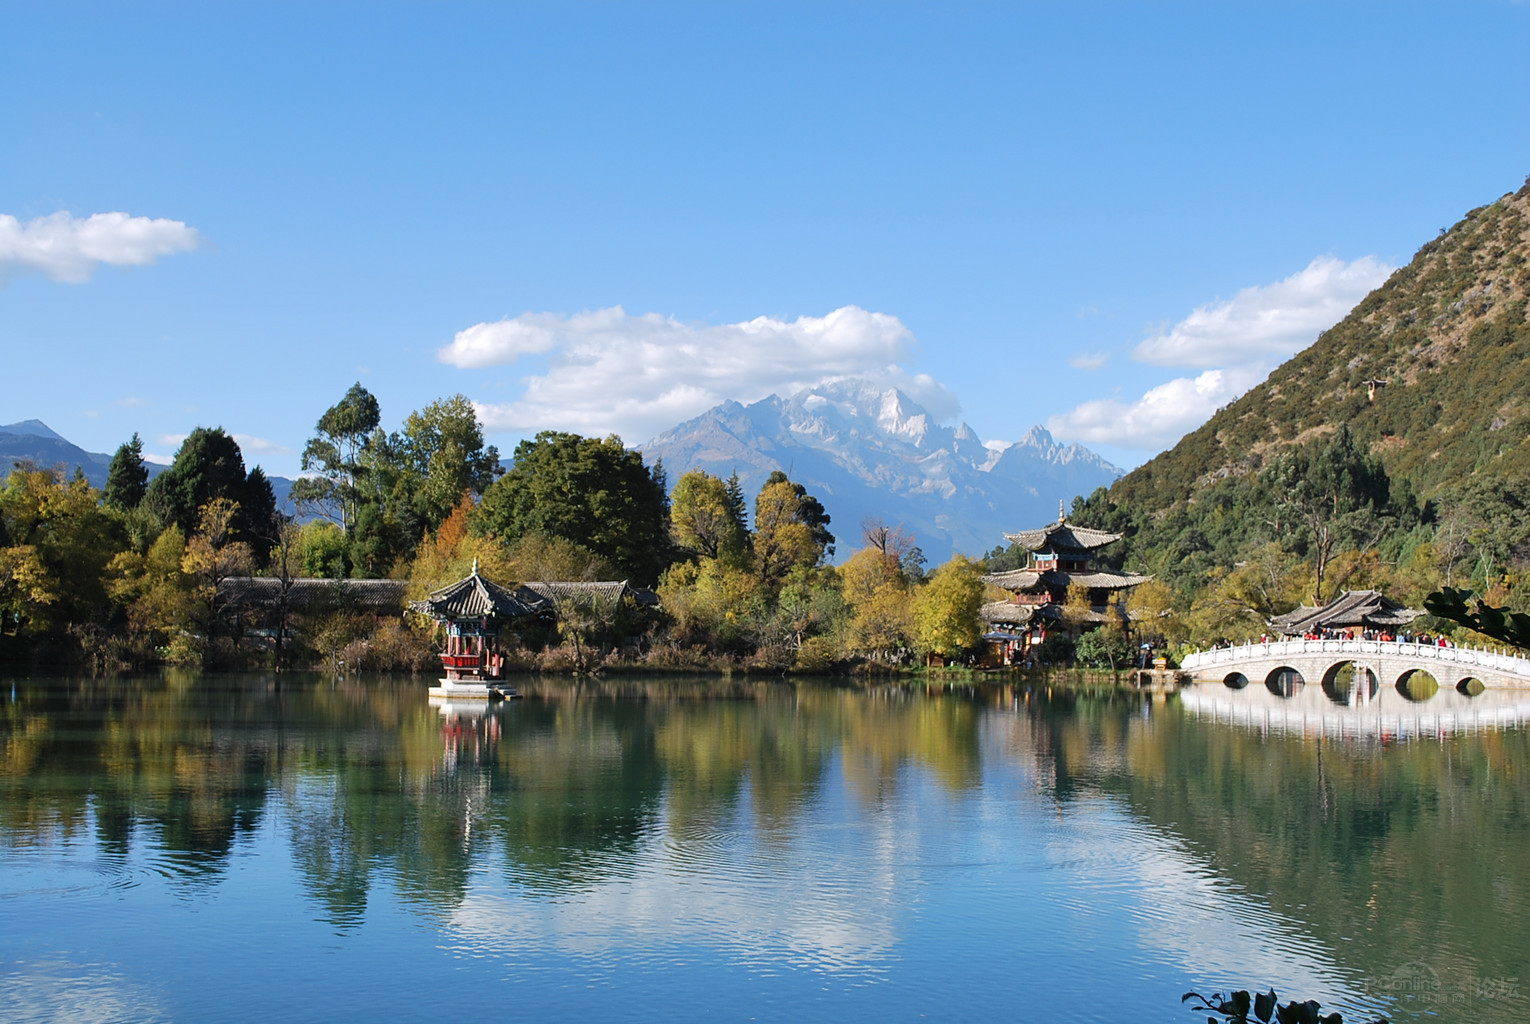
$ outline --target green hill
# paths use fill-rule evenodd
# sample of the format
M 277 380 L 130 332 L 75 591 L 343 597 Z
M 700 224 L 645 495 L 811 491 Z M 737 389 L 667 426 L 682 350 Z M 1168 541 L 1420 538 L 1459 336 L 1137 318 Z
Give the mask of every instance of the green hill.
M 1074 518 L 1127 534 L 1118 560 L 1155 575 L 1173 591 L 1170 608 L 1198 608 L 1193 634 L 1259 622 L 1263 617 L 1344 587 L 1381 586 L 1412 602 L 1439 585 L 1470 585 L 1517 605 L 1530 601 L 1530 186 L 1474 211 L 1430 242 L 1338 324 L 1172 448 L 1075 506 Z M 1325 523 L 1324 499 L 1333 506 Z
M 1259 468 L 1274 451 L 1332 433 L 1342 424 L 1380 458 L 1393 479 L 1406 479 L 1424 496 L 1434 495 L 1478 474 L 1521 477 L 1530 471 L 1530 335 L 1525 302 L 1530 289 L 1530 190 L 1530 185 L 1476 211 L 1420 249 L 1411 262 L 1363 300 L 1350 315 L 1174 447 L 1124 477 L 1110 491 L 1116 502 L 1158 510 L 1188 499 L 1215 482 Z M 1388 381 L 1370 401 L 1363 381 L 1379 378 Z

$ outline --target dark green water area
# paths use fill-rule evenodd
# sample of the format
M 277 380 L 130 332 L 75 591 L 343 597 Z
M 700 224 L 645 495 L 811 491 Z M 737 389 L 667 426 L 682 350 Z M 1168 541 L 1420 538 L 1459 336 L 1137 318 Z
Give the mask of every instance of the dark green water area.
M 1522 1018 L 1530 1008 L 1530 733 L 1517 724 L 1408 733 L 1261 725 L 1257 715 L 1200 713 L 1190 700 L 1019 685 L 854 687 L 699 679 L 529 683 L 524 699 L 486 707 L 431 704 L 422 680 L 168 675 L 142 679 L 19 678 L 0 682 L 0 1018 L 9 1021 L 794 1021 L 1201 1021 L 1179 1004 L 1186 989 L 1270 988 L 1362 1016 L 1446 1022 Z

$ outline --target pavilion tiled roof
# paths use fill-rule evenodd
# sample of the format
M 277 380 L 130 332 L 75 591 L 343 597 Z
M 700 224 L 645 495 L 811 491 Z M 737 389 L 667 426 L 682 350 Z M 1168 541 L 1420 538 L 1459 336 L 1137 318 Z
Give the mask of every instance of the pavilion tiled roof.
M 1069 572 L 1058 570 L 1019 569 L 982 576 L 982 581 L 1013 592 L 1030 592 L 1040 589 L 1056 591 L 1066 589 L 1071 583 L 1081 583 L 1091 589 L 1109 590 L 1130 588 L 1147 581 L 1150 577 L 1133 573 L 1100 571 L 1086 572 Z
M 1396 627 L 1408 624 L 1425 612 L 1401 606 L 1375 590 L 1346 591 L 1323 607 L 1303 606 L 1270 620 L 1271 627 L 1283 634 L 1296 635 L 1323 629 Z
M 474 567 L 474 571 L 467 577 L 431 593 L 424 600 L 412 602 L 411 609 L 443 619 L 495 618 L 500 619 L 517 618 L 535 614 L 543 610 L 547 603 L 542 596 L 523 586 L 508 589 L 483 578 Z
M 1034 618 L 1034 607 L 1020 605 L 1007 601 L 983 603 L 979 611 L 979 618 L 987 624 L 1026 625 Z
M 1005 534 L 1006 539 L 1028 551 L 1041 551 L 1049 548 L 1054 551 L 1086 551 L 1104 546 L 1120 539 L 1122 535 L 1083 527 L 1074 526 L 1062 520 L 1041 528 Z

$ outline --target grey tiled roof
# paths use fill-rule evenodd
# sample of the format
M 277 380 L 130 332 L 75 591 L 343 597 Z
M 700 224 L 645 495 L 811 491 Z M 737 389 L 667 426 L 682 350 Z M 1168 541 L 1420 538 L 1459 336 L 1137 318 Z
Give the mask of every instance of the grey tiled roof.
M 1043 588 L 1054 591 L 1066 589 L 1072 583 L 1081 583 L 1092 589 L 1121 589 L 1137 586 L 1152 577 L 1133 573 L 1098 571 L 1078 573 L 1055 570 L 1039 571 L 1028 569 L 984 575 L 983 581 L 1013 592 L 1025 592 Z
M 406 581 L 384 579 L 338 580 L 323 578 L 299 578 L 287 580 L 287 603 L 290 608 L 300 608 L 329 603 L 350 605 L 371 610 L 403 611 Z M 218 597 L 229 605 L 251 605 L 276 606 L 281 600 L 283 580 L 273 577 L 229 577 L 219 582 Z
M 1346 592 L 1320 608 L 1304 606 L 1270 620 L 1271 627 L 1284 634 L 1299 634 L 1321 629 L 1394 627 L 1408 624 L 1424 612 L 1406 608 L 1387 598 L 1378 591 L 1364 590 Z
M 502 619 L 516 618 L 538 613 L 547 606 L 544 598 L 525 587 L 505 588 L 486 579 L 475 571 L 467 577 L 431 593 L 425 600 L 412 602 L 411 608 L 422 613 L 445 619 L 495 618 Z
M 1050 548 L 1055 551 L 1086 551 L 1106 545 L 1120 539 L 1121 535 L 1072 525 L 1065 522 L 1057 522 L 1041 528 L 1005 534 L 1006 539 L 1019 546 L 1031 551 L 1038 551 Z
M 633 587 L 625 580 L 588 582 L 582 581 L 529 581 L 522 584 L 524 588 L 555 604 L 566 601 L 600 602 L 614 604 L 626 597 L 631 597 L 639 605 L 650 606 L 659 604 L 657 594 L 645 588 Z

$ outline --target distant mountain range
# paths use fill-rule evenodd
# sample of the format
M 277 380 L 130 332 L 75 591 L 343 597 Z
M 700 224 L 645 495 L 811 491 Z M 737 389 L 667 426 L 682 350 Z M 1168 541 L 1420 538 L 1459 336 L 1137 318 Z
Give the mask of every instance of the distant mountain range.
M 66 473 L 72 474 L 77 466 L 81 468 L 91 485 L 98 488 L 104 487 L 113 455 L 89 452 L 68 441 L 39 420 L 30 419 L 0 426 L 0 478 L 7 474 L 15 463 L 28 461 L 40 467 L 49 468 L 62 465 Z M 288 496 L 293 481 L 284 477 L 269 476 L 279 509 L 290 515 L 295 511 Z M 146 463 L 151 480 L 167 467 Z
M 897 388 L 880 388 L 864 380 L 847 380 L 803 390 L 787 398 L 772 396 L 747 406 L 729 400 L 641 445 L 646 461 L 662 460 L 672 483 L 694 467 L 725 478 L 736 471 L 750 499 L 773 470 L 781 469 L 825 504 L 842 556 L 861 546 L 861 522 L 872 517 L 909 530 L 933 565 L 957 551 L 976 556 L 1004 543 L 1003 534 L 1056 520 L 1059 504 L 1117 480 L 1124 472 L 1081 445 L 1060 445 L 1039 425 L 1014 443 L 984 443 L 966 423 L 954 428 L 936 424 L 926 410 Z

